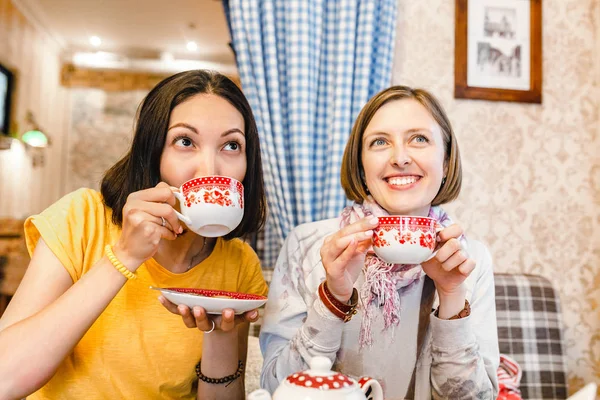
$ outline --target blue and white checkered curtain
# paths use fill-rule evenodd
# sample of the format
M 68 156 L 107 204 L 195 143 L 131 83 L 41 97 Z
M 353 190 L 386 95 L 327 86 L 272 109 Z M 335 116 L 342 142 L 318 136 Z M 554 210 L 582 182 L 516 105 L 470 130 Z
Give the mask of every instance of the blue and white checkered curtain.
M 361 108 L 371 96 L 390 84 L 396 21 L 396 0 L 230 0 L 224 2 L 243 89 L 255 114 L 261 142 L 269 216 L 259 254 L 266 269 L 272 268 L 285 238 L 292 228 L 303 223 L 337 216 L 347 202 L 340 184 L 341 159 L 353 122 Z

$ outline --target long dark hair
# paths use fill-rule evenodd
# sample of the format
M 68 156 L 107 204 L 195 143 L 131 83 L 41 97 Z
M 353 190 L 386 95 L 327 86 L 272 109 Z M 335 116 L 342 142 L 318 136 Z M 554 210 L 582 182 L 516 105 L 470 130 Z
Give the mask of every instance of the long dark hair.
M 212 94 L 222 97 L 235 107 L 243 116 L 245 123 L 247 171 L 243 181 L 244 189 L 244 216 L 239 226 L 227 235 L 226 239 L 244 236 L 258 231 L 264 224 L 266 216 L 266 206 L 258 132 L 254 117 L 247 99 L 237 85 L 224 75 L 212 71 L 200 70 L 193 70 L 176 74 L 163 80 L 152 89 L 141 103 L 136 116 L 135 132 L 131 148 L 127 154 L 106 172 L 102 180 L 101 189 L 105 204 L 112 209 L 112 220 L 117 226 L 122 226 L 123 218 L 123 208 L 129 195 L 134 192 L 156 186 L 160 181 L 160 159 L 165 144 L 171 112 L 178 105 L 197 94 Z

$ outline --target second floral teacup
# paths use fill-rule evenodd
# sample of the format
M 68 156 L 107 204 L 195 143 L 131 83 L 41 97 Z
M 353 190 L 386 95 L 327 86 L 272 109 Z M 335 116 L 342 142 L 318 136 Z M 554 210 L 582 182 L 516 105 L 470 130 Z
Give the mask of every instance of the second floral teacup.
M 243 218 L 244 210 L 244 196 L 242 183 L 233 178 L 221 176 L 207 176 L 196 178 L 186 182 L 182 185 L 179 192 L 174 192 L 175 197 L 180 201 L 181 213 L 176 212 L 178 218 L 186 224 L 189 229 L 204 237 L 218 237 L 226 235 L 237 227 Z
M 436 242 L 437 233 L 441 228 L 435 219 L 426 217 L 402 216 L 389 216 L 385 217 L 379 217 L 379 224 L 373 231 L 373 249 L 377 256 L 388 263 L 399 264 L 419 264 L 431 258 L 436 247 L 437 241 Z

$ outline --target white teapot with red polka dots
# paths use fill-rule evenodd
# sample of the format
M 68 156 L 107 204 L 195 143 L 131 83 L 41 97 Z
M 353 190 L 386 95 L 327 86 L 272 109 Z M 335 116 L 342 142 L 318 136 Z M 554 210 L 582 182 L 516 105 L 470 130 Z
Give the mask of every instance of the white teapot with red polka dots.
M 261 389 L 253 392 L 248 396 L 248 400 L 383 400 L 383 392 L 381 386 L 377 380 L 363 376 L 357 381 L 342 374 L 331 370 L 332 363 L 327 357 L 317 356 L 310 361 L 310 369 L 306 371 L 295 373 L 287 377 L 279 386 L 271 398 L 267 390 Z

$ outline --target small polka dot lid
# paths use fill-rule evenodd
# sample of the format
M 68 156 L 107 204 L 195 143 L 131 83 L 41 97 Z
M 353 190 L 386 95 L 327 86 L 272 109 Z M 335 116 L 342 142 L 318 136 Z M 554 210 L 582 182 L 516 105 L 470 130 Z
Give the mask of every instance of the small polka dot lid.
M 311 369 L 303 372 L 294 373 L 286 378 L 286 382 L 292 385 L 324 391 L 356 387 L 355 381 L 340 373 L 331 371 L 331 363 L 329 359 L 325 357 L 317 356 L 312 358 L 310 365 Z

